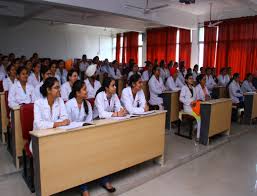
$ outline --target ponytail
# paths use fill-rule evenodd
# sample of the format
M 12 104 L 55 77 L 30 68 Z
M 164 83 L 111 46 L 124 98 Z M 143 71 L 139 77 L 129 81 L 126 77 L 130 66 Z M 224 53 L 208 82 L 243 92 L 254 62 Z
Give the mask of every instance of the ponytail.
M 95 98 L 98 94 L 99 93 L 105 91 L 106 88 L 110 88 L 109 87 L 112 81 L 116 81 L 114 79 L 110 77 L 106 77 L 103 82 L 101 87 L 100 87 L 96 93 Z

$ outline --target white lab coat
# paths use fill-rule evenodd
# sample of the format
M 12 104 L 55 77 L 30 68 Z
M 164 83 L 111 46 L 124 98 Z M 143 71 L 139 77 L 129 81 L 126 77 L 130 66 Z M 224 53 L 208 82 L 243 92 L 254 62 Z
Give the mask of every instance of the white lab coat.
M 7 75 L 5 70 L 4 65 L 0 65 L 0 81 L 2 81 L 6 78 L 6 74 Z
M 210 76 L 206 75 L 206 86 L 209 92 L 211 93 L 214 87 L 217 85 L 213 78 L 213 77 L 211 74 Z
M 195 87 L 196 95 L 196 99 L 198 100 L 205 101 L 205 95 L 203 90 L 200 84 L 199 84 Z M 204 87 L 207 93 L 207 95 L 211 96 L 210 95 L 210 94 L 206 86 Z
M 177 77 L 175 82 L 176 86 L 180 89 L 182 89 L 182 88 L 185 84 L 180 80 L 181 79 Z
M 65 82 L 61 87 L 61 97 L 63 100 L 64 101 L 68 101 L 69 99 L 69 94 L 70 94 L 72 90 L 71 86 L 69 82 Z
M 59 76 L 61 83 L 60 85 L 65 84 L 63 83 L 67 82 L 67 77 L 68 73 L 66 69 L 63 69 L 63 72 L 61 73 L 60 69 L 57 69 L 56 74 L 57 75 Z
M 28 78 L 28 83 L 32 85 L 34 88 L 39 84 L 40 84 L 40 74 L 38 75 L 38 79 L 33 72 L 32 72 Z
M 138 91 L 134 99 L 131 87 L 129 87 L 131 86 L 127 87 L 122 90 L 121 101 L 121 102 L 126 109 L 130 114 L 140 113 L 144 112 L 144 109 L 146 105 L 146 101 L 145 96 L 143 90 Z
M 252 82 L 250 82 L 246 80 L 244 80 L 243 85 L 242 83 L 241 89 L 243 93 L 250 92 L 255 92 L 256 90 L 257 89 L 253 86 Z
M 229 83 L 230 79 L 228 75 L 222 76 L 224 75 L 219 75 L 218 78 L 218 85 L 220 86 L 227 87 L 225 86 Z
M 179 70 L 178 75 L 178 77 L 183 84 L 185 85 L 185 80 L 184 75 L 186 74 L 183 75 Z
M 186 85 L 184 85 L 181 90 L 180 95 L 180 99 L 179 97 L 180 102 L 184 103 L 183 104 L 183 108 L 184 112 L 186 112 L 191 113 L 192 111 L 191 102 L 196 101 L 196 92 L 194 86 L 193 89 L 193 94 L 192 96 L 190 89 L 189 91 L 189 87 Z
M 47 98 L 42 98 L 38 100 L 35 101 L 34 108 L 34 118 L 33 129 L 36 130 L 53 128 L 55 122 L 60 122 L 69 118 L 67 114 L 65 105 L 63 101 L 59 96 L 58 98 L 56 98 L 52 107 L 52 112 L 50 107 L 51 106 L 49 106 Z
M 12 85 L 9 91 L 8 96 L 8 104 L 10 108 L 13 108 L 21 104 L 23 104 L 34 103 L 35 99 L 34 88 L 33 86 L 27 83 L 26 86 L 26 93 L 23 89 L 19 81 L 18 81 Z
M 109 70 L 109 75 L 116 80 L 117 79 L 121 79 L 122 75 L 119 69 L 117 67 L 116 71 L 116 75 L 115 72 L 115 71 L 113 67 L 110 67 Z
M 148 83 L 150 95 L 150 99 L 149 101 L 150 105 L 159 105 L 163 104 L 163 99 L 157 95 L 159 95 L 162 94 L 166 89 L 164 85 L 161 77 L 160 76 L 158 81 L 155 76 L 154 74 L 149 81 Z
M 79 66 L 79 68 L 81 72 L 85 72 L 87 68 L 89 65 L 87 62 L 83 63 L 85 62 L 81 62 Z
M 38 84 L 35 88 L 35 100 L 37 100 L 41 98 L 43 98 L 43 97 L 40 91 L 40 87 L 43 85 L 43 81 L 41 81 L 40 84 Z
M 178 87 L 174 81 L 173 77 L 171 75 L 167 80 L 165 86 L 167 87 L 165 88 L 172 91 L 176 91 L 182 89 Z M 177 80 L 179 80 L 178 77 Z
M 54 77 L 58 80 L 60 85 L 61 85 L 61 80 L 58 74 L 56 73 Z
M 198 75 L 198 72 L 193 71 L 192 75 L 193 73 L 193 78 L 195 82 Z
M 130 71 L 128 75 L 128 81 L 133 74 L 134 76 L 134 72 Z M 141 77 L 141 73 L 139 72 L 136 73 L 139 74 Z
M 231 100 L 232 98 L 232 103 L 239 103 L 240 101 L 239 102 L 239 97 L 243 97 L 243 92 L 241 90 L 239 83 L 238 83 L 234 80 L 230 83 L 229 88 L 229 93 Z
M 84 80 L 87 90 L 88 96 L 88 98 L 95 98 L 96 92 L 97 92 L 100 87 L 101 89 L 101 83 L 97 80 L 94 81 L 94 87 L 92 86 L 89 80 L 90 79 L 85 79 L 87 80 Z
M 149 81 L 150 77 L 151 77 L 152 73 L 149 74 L 149 72 L 150 71 L 146 70 L 142 73 L 142 80 L 145 81 Z
M 118 94 L 113 94 L 110 100 L 110 102 L 107 98 L 107 96 L 105 92 L 103 91 L 99 93 L 98 93 L 95 99 L 94 116 L 95 117 L 99 116 L 99 118 L 109 118 L 112 116 L 113 112 L 119 112 L 122 107 L 119 99 L 117 95 Z
M 108 73 L 109 75 L 109 71 L 110 67 L 108 64 L 104 64 L 106 65 L 102 65 L 100 69 L 100 72 L 103 73 Z
M 165 80 L 166 82 L 166 80 L 170 75 L 170 73 L 168 69 L 164 68 L 160 68 L 160 75 L 164 83 Z
M 81 109 L 79 109 L 78 104 L 76 98 L 73 98 L 66 102 L 66 108 L 69 120 L 72 122 L 86 122 L 88 123 L 93 121 L 93 114 L 91 105 L 87 100 L 86 102 L 88 109 L 88 114 L 85 113 L 84 104 L 84 102 L 82 102 Z
M 12 80 L 8 77 L 4 79 L 3 82 L 3 87 L 4 91 L 9 91 L 12 85 L 18 81 L 16 78 L 13 83 Z

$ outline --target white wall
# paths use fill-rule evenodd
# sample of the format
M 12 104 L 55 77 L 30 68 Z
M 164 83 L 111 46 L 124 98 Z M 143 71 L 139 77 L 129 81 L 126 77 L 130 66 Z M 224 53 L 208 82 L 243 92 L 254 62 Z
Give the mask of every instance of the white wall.
M 106 29 L 98 27 L 83 26 L 62 24 L 52 25 L 48 22 L 38 21 L 31 21 L 21 25 L 17 27 L 5 27 L 0 29 L 0 52 L 6 54 L 13 52 L 18 55 L 25 55 L 29 58 L 33 52 L 38 52 L 41 57 L 50 57 L 56 59 L 81 58 L 82 54 L 87 54 L 88 58 L 92 58 L 97 55 L 99 55 L 100 59 L 108 58 L 112 61 L 112 39 L 111 34 L 114 33 L 110 29 Z
M 195 64 L 199 64 L 199 49 L 198 44 L 199 46 L 198 41 L 198 29 L 194 30 L 192 30 L 192 42 L 191 57 L 191 65 L 192 69 Z

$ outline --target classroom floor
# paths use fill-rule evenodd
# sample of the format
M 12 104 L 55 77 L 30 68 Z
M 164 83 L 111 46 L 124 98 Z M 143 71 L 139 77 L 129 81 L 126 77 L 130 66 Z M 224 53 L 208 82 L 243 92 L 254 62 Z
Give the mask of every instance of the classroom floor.
M 209 146 L 197 145 L 192 141 L 173 134 L 174 130 L 166 132 L 165 160 L 165 165 L 162 167 L 152 161 L 146 162 L 112 175 L 112 183 L 118 189 L 114 195 L 131 196 L 152 195 L 195 196 L 210 196 L 215 195 L 252 196 L 257 195 L 257 190 L 255 190 L 255 183 L 257 179 L 257 125 L 240 125 L 233 122 L 230 136 L 221 135 L 211 140 Z M 12 163 L 11 157 L 6 150 L 6 145 L 0 145 L 0 196 L 21 196 L 36 195 L 31 194 L 21 176 L 21 171 L 16 170 Z M 92 196 L 102 196 L 109 195 L 103 189 L 98 186 L 97 181 L 89 184 L 90 192 Z M 74 188 L 55 195 L 62 196 L 80 196 L 79 188 Z

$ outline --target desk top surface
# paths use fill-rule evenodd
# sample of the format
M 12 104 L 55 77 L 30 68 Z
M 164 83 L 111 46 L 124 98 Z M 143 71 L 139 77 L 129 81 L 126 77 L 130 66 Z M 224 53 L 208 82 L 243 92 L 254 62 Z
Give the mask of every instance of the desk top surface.
M 232 102 L 232 99 L 228 98 L 222 98 L 218 99 L 215 99 L 203 102 L 200 103 L 202 104 L 216 104 L 226 102 Z
M 173 91 L 164 91 L 163 94 L 168 93 L 177 93 L 181 90 L 177 90 Z
M 44 137 L 52 135 L 60 134 L 69 132 L 76 131 L 83 129 L 92 128 L 94 127 L 106 125 L 113 124 L 121 122 L 128 121 L 141 118 L 145 118 L 151 116 L 153 116 L 166 113 L 166 111 L 158 111 L 158 110 L 151 114 L 145 115 L 144 115 L 136 117 L 119 120 L 113 118 L 109 119 L 104 119 L 94 120 L 92 125 L 84 126 L 72 129 L 67 130 L 67 129 L 54 128 L 50 129 L 40 130 L 35 130 L 30 132 L 30 135 L 40 138 L 40 137 Z

